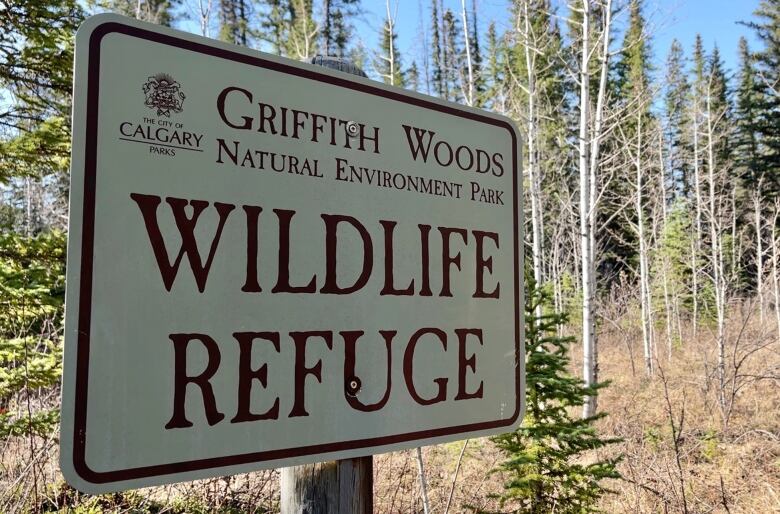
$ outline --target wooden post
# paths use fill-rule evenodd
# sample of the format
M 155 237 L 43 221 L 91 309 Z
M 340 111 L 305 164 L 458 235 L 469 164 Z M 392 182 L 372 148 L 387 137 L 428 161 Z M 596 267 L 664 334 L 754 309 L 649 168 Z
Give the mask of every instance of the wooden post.
M 326 462 L 285 468 L 281 469 L 281 514 L 370 514 L 373 510 L 373 463 L 372 456 Z
M 373 512 L 373 460 L 372 456 L 348 459 L 283 468 L 281 472 L 281 514 L 369 514 Z M 366 77 L 363 71 L 348 60 L 335 57 L 315 56 L 310 63 L 344 72 Z

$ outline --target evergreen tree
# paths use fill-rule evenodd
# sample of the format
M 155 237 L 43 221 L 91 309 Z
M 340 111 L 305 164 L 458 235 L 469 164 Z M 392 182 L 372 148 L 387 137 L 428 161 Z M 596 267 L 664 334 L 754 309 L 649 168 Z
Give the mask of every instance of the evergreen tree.
M 692 162 L 692 167 L 697 165 L 701 168 L 703 161 L 703 154 L 701 142 L 702 122 L 702 112 L 704 105 L 707 89 L 705 74 L 705 68 L 707 57 L 703 47 L 703 41 L 701 35 L 696 34 L 692 56 L 692 69 L 693 79 L 691 91 L 692 99 L 690 117 L 695 123 L 691 130 L 698 133 L 692 134 L 692 138 L 699 138 L 698 155 L 692 158 L 700 161 L 697 163 Z
M 395 22 L 391 17 L 387 17 L 383 25 L 380 44 L 380 50 L 376 55 L 374 62 L 374 68 L 377 73 L 385 83 L 401 87 L 405 86 L 404 74 L 402 70 L 402 62 L 400 53 L 397 47 L 397 34 L 395 31 Z
M 735 119 L 735 135 L 733 139 L 733 145 L 737 170 L 740 176 L 746 183 L 755 187 L 759 179 L 763 175 L 759 160 L 758 132 L 761 103 L 761 90 L 756 76 L 754 58 L 751 53 L 746 39 L 742 37 L 739 41 L 739 51 L 740 69 L 738 75 L 738 85 L 736 90 Z
M 692 220 L 690 206 L 685 198 L 677 198 L 669 207 L 666 221 L 661 228 L 657 244 L 653 251 L 652 275 L 656 277 L 665 276 L 665 284 L 661 281 L 657 281 L 653 290 L 654 308 L 660 312 L 664 311 L 664 295 L 678 304 L 672 306 L 671 310 L 678 313 L 683 310 L 690 312 L 692 308 L 691 283 L 692 273 L 690 255 L 692 232 L 691 228 Z M 671 314 L 670 326 L 679 321 Z M 678 343 L 682 343 L 678 336 L 671 338 Z
M 538 305 L 545 311 L 549 310 L 549 295 L 534 284 L 532 276 L 526 272 L 525 328 L 526 374 L 526 413 L 522 425 L 513 432 L 494 437 L 494 441 L 507 457 L 500 467 L 508 476 L 502 501 L 520 505 L 518 511 L 533 514 L 595 512 L 598 499 L 606 493 L 602 480 L 619 477 L 616 467 L 619 458 L 601 459 L 588 463 L 583 462 L 582 456 L 586 452 L 603 448 L 618 440 L 600 437 L 592 424 L 595 418 L 581 419 L 571 414 L 573 409 L 582 405 L 586 396 L 596 394 L 596 388 L 586 388 L 580 380 L 569 374 L 569 348 L 574 338 L 556 336 L 556 329 L 568 321 L 563 313 L 547 312 L 540 316 L 536 316 Z M 607 415 L 601 412 L 597 418 Z
M 488 27 L 486 36 L 487 44 L 487 59 L 484 70 L 485 90 L 480 100 L 480 104 L 494 111 L 501 112 L 505 112 L 505 102 L 507 86 L 505 82 L 503 70 L 505 49 L 503 44 L 499 40 L 496 30 L 495 22 L 491 22 Z
M 629 10 L 629 26 L 624 38 L 621 54 L 621 58 L 616 65 L 618 90 L 623 98 L 629 101 L 636 101 L 647 93 L 650 80 L 651 66 L 650 43 L 646 32 L 641 0 L 631 0 Z M 643 107 L 649 113 L 649 103 Z
M 175 19 L 174 10 L 181 2 L 181 0 L 89 0 L 87 4 L 91 7 L 96 7 L 144 21 L 166 26 L 170 26 Z
M 75 31 L 83 18 L 83 13 L 76 0 L 48 0 L 46 1 L 11 3 L 0 18 L 0 87 L 9 94 L 0 103 L 0 129 L 5 137 L 0 143 L 0 183 L 5 183 L 13 177 L 41 177 L 59 174 L 63 182 L 67 180 L 65 172 L 69 166 L 73 47 Z M 63 190 L 68 186 L 62 183 Z
M 319 29 L 313 18 L 313 7 L 312 0 L 287 0 L 288 17 L 287 15 L 288 25 L 287 34 L 285 44 L 285 55 L 292 58 L 306 61 L 318 54 L 317 38 Z
M 279 55 L 286 55 L 290 25 L 288 17 L 291 11 L 289 4 L 290 0 L 264 0 L 264 7 L 262 15 L 262 20 L 259 28 L 254 30 L 253 34 L 260 39 L 271 44 L 270 52 Z
M 649 146 L 649 135 L 655 121 L 651 114 L 652 97 L 650 87 L 652 67 L 649 36 L 646 32 L 642 1 L 631 0 L 629 7 L 629 25 L 626 31 L 618 61 L 615 65 L 615 78 L 613 88 L 615 92 L 614 108 L 624 110 L 619 141 L 617 135 L 603 144 L 609 153 L 620 155 L 620 170 L 626 175 L 608 190 L 600 203 L 599 218 L 605 220 L 607 236 L 603 240 L 603 266 L 614 273 L 627 271 L 633 273 L 632 267 L 638 261 L 638 268 L 642 271 L 642 245 L 648 242 L 646 230 L 638 225 L 647 223 L 647 200 L 641 199 L 641 209 L 637 208 L 635 197 L 640 192 L 644 194 L 647 183 L 651 181 L 649 173 L 642 172 L 637 183 L 635 158 L 642 158 L 642 168 L 650 158 L 648 154 L 634 149 L 639 142 L 642 148 Z M 641 243 L 639 232 L 643 232 L 645 242 Z M 625 223 L 627 217 L 631 223 Z M 634 207 L 625 209 L 626 205 Z
M 666 89 L 664 97 L 665 139 L 669 176 L 668 180 L 672 185 L 672 190 L 676 198 L 687 198 L 690 191 L 690 155 L 691 149 L 689 134 L 690 126 L 689 111 L 690 89 L 685 70 L 685 62 L 684 51 L 681 44 L 675 38 L 671 45 L 666 64 Z
M 325 54 L 340 57 L 346 56 L 353 29 L 350 19 L 360 13 L 360 0 L 323 0 L 322 49 Z
M 416 61 L 413 61 L 406 73 L 406 84 L 408 88 L 413 91 L 419 91 L 420 85 L 420 80 L 419 71 L 417 66 Z
M 248 30 L 249 7 L 246 0 L 220 0 L 220 22 L 221 24 L 219 38 L 224 41 L 239 45 L 246 46 L 248 42 L 247 36 Z
M 693 64 L 693 69 L 694 95 L 700 99 L 705 95 L 705 66 L 707 58 L 703 46 L 703 42 L 701 34 L 697 34 L 695 38 L 692 60 Z
M 0 238 L 0 301 L 4 307 L 0 312 L 0 441 L 7 445 L 9 436 L 36 435 L 45 438 L 56 433 L 60 412 L 56 404 L 29 414 L 23 400 L 36 395 L 36 391 L 54 390 L 60 383 L 62 371 L 62 318 L 64 307 L 66 236 L 63 232 L 41 233 L 29 239 L 18 234 L 2 232 Z
M 718 162 L 725 166 L 731 157 L 731 146 L 728 135 L 731 129 L 732 114 L 728 88 L 728 81 L 718 47 L 715 46 L 707 63 L 706 72 L 710 105 L 710 115 L 713 119 L 712 123 L 716 126 L 718 134 L 716 149 Z
M 434 92 L 440 97 L 445 98 L 443 63 L 443 51 L 441 41 L 441 25 L 439 17 L 438 4 L 438 0 L 432 0 L 432 6 L 431 10 L 432 16 L 431 26 L 432 32 L 432 40 L 431 44 L 432 50 L 432 80 L 434 87 Z
M 478 24 L 476 0 L 472 0 L 471 17 L 469 24 L 470 25 L 469 36 L 470 50 L 472 65 L 472 72 L 474 79 L 474 107 L 480 107 L 483 105 L 485 88 L 485 80 L 482 73 L 483 61 Z
M 780 189 L 780 0 L 762 0 L 754 14 L 759 19 L 745 24 L 753 29 L 758 39 L 764 46 L 755 55 L 757 81 L 760 92 L 760 115 L 757 130 L 761 144 L 761 150 L 756 163 L 776 194 Z
M 350 49 L 349 54 L 349 58 L 355 66 L 365 71 L 367 65 L 369 52 L 368 51 L 363 44 L 359 39 L 354 46 Z
M 445 9 L 442 15 L 442 79 L 444 92 L 443 99 L 458 101 L 459 97 L 458 93 L 459 89 L 459 85 L 458 74 L 463 71 L 461 65 L 462 50 L 458 43 L 461 38 L 461 34 L 458 19 L 450 9 Z

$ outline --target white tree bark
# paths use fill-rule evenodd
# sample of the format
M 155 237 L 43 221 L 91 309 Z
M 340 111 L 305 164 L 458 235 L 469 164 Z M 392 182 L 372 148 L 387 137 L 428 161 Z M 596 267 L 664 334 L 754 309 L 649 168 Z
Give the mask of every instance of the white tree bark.
M 586 386 L 594 386 L 597 382 L 596 342 L 594 310 L 593 273 L 594 269 L 591 242 L 592 223 L 590 218 L 592 214 L 591 205 L 591 177 L 589 157 L 590 146 L 589 133 L 589 88 L 590 78 L 589 69 L 590 47 L 590 0 L 582 0 L 583 14 L 580 77 L 579 161 L 580 197 L 580 231 L 582 290 L 583 379 Z M 597 397 L 593 395 L 586 398 L 583 408 L 583 417 L 593 416 L 597 408 Z
M 538 130 L 538 124 L 536 78 L 536 58 L 537 44 L 530 19 L 529 0 L 523 0 L 522 5 L 523 28 L 522 32 L 522 40 L 525 48 L 527 83 L 528 108 L 527 121 L 527 151 L 529 162 L 529 174 L 531 205 L 532 231 L 532 255 L 534 278 L 537 284 L 541 285 L 544 279 L 542 262 L 543 242 L 540 174 L 537 149 L 536 145 Z M 541 316 L 541 304 L 537 310 L 537 314 Z
M 468 72 L 467 79 L 468 82 L 465 89 L 465 100 L 468 106 L 474 106 L 474 80 L 471 50 L 471 44 L 469 34 L 469 24 L 467 16 L 465 0 L 461 0 L 461 12 L 465 51 L 466 52 L 467 72 Z
M 664 298 L 667 352 L 667 358 L 671 360 L 673 347 L 672 339 L 673 315 L 673 306 L 674 302 L 671 300 L 667 270 L 670 265 L 668 255 L 664 253 L 661 268 Z M 661 231 L 665 230 L 668 219 L 665 176 L 666 170 L 663 149 L 664 149 L 663 132 L 659 127 L 658 133 L 659 145 L 659 189 L 661 197 L 661 210 L 662 214 L 661 225 Z
M 721 218 L 716 202 L 716 166 L 715 147 L 716 141 L 713 119 L 718 113 L 712 113 L 711 88 L 708 88 L 706 103 L 706 121 L 708 182 L 709 190 L 709 223 L 711 243 L 711 254 L 712 278 L 716 308 L 718 363 L 717 367 L 718 383 L 718 396 L 721 412 L 725 413 L 726 402 L 725 393 L 725 318 L 726 286 L 724 260 L 720 226 Z
M 755 258 L 756 270 L 757 292 L 760 320 L 763 325 L 765 319 L 764 302 L 764 279 L 763 274 L 764 270 L 763 253 L 763 241 L 762 234 L 763 230 L 762 213 L 762 204 L 761 193 L 762 179 L 759 179 L 756 189 L 753 196 L 754 210 L 754 222 L 756 245 L 756 256 Z
M 698 329 L 699 307 L 699 285 L 698 281 L 700 272 L 700 260 L 702 249 L 702 208 L 703 204 L 701 188 L 700 152 L 699 139 L 699 122 L 700 100 L 695 92 L 693 115 L 694 175 L 695 209 L 695 236 L 691 243 L 692 292 L 693 314 L 692 325 L 693 333 L 693 337 L 696 338 Z
M 394 30 L 394 22 L 390 8 L 390 0 L 386 0 L 387 29 L 389 32 L 390 43 L 389 48 L 389 68 L 390 72 L 389 81 L 390 85 L 395 85 L 395 73 L 396 61 L 394 53 L 394 44 L 393 40 Z
M 637 140 L 635 161 L 636 181 L 636 199 L 637 233 L 639 241 L 640 281 L 640 290 L 641 324 L 646 374 L 650 377 L 653 373 L 653 349 L 651 333 L 651 324 L 649 276 L 648 257 L 646 245 L 644 204 L 643 199 L 643 169 L 642 164 L 643 142 L 642 109 L 637 107 Z

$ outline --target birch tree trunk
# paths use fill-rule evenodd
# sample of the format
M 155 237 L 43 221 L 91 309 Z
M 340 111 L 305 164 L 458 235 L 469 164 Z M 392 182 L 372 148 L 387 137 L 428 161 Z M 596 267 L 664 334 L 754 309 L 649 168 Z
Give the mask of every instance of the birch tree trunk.
M 761 191 L 762 179 L 759 179 L 756 189 L 753 196 L 754 210 L 754 223 L 756 243 L 756 255 L 755 259 L 756 267 L 757 294 L 759 307 L 760 322 L 763 325 L 765 319 L 764 304 L 764 287 L 763 270 L 764 266 L 763 259 L 763 248 L 762 233 L 763 225 L 761 217 Z
M 646 375 L 653 376 L 653 359 L 651 329 L 651 317 L 649 301 L 649 279 L 648 260 L 645 235 L 645 218 L 643 206 L 642 159 L 643 144 L 642 135 L 642 112 L 640 108 L 637 112 L 637 140 L 635 165 L 636 173 L 636 202 L 637 228 L 639 243 L 640 277 L 640 290 L 641 324 Z
M 394 31 L 394 22 L 390 8 L 390 0 L 386 0 L 387 27 L 389 31 L 389 37 L 390 41 L 389 50 L 389 84 L 394 86 L 396 61 L 394 53 L 394 47 L 395 47 L 393 39 Z
M 590 143 L 588 127 L 589 119 L 589 87 L 590 77 L 588 68 L 590 53 L 590 0 L 582 0 L 583 11 L 580 80 L 580 100 L 579 153 L 581 256 L 582 284 L 582 304 L 583 373 L 585 386 L 594 386 L 597 382 L 596 342 L 595 321 L 593 310 L 594 295 L 593 290 L 593 257 L 591 243 L 592 224 L 590 218 L 592 214 L 590 202 L 591 198 L 590 185 L 591 178 L 589 158 Z M 583 418 L 594 416 L 597 408 L 597 400 L 595 395 L 587 397 L 583 406 Z
M 708 91 L 706 102 L 707 136 L 707 158 L 709 190 L 709 221 L 711 245 L 712 277 L 716 307 L 717 325 L 717 331 L 716 336 L 717 340 L 718 360 L 717 370 L 718 380 L 718 398 L 723 418 L 724 426 L 727 422 L 725 415 L 726 409 L 725 386 L 725 292 L 724 260 L 722 244 L 720 233 L 720 214 L 716 206 L 716 174 L 715 141 L 713 119 L 714 114 L 711 108 L 711 91 Z
M 600 74 L 598 94 L 596 101 L 593 137 L 590 142 L 590 155 L 586 157 L 586 161 L 589 157 L 588 192 L 589 199 L 587 213 L 588 253 L 588 266 L 587 273 L 583 270 L 583 283 L 587 279 L 589 283 L 588 294 L 589 298 L 588 309 L 590 313 L 587 326 L 591 336 L 591 352 L 592 384 L 596 384 L 598 380 L 598 348 L 595 321 L 594 305 L 596 285 L 595 279 L 596 229 L 596 223 L 598 208 L 598 185 L 597 176 L 599 164 L 600 146 L 603 130 L 603 117 L 609 70 L 609 45 L 611 36 L 612 0 L 606 0 L 604 7 L 604 19 L 600 57 Z M 596 411 L 596 397 L 592 401 L 592 408 L 590 397 L 583 408 L 583 415 L 594 415 Z M 583 53 L 584 67 L 586 75 L 589 58 L 589 53 Z M 590 10 L 588 4 L 584 17 L 588 19 Z M 585 41 L 589 40 L 589 35 L 583 37 Z M 589 19 L 586 26 L 589 28 Z M 587 124 L 585 128 L 587 136 Z
M 467 80 L 468 82 L 465 89 L 465 98 L 467 105 L 472 106 L 474 105 L 474 80 L 471 50 L 471 43 L 469 35 L 469 24 L 467 16 L 465 0 L 461 0 L 461 13 L 464 38 L 464 44 L 466 56 L 467 70 Z
M 671 360 L 673 347 L 672 340 L 673 312 L 673 302 L 670 298 L 668 275 L 667 271 L 670 263 L 668 257 L 667 252 L 664 252 L 661 268 L 662 281 L 663 285 L 665 316 L 667 353 L 667 358 Z M 663 131 L 658 129 L 659 141 L 659 189 L 661 196 L 662 223 L 661 234 L 666 229 L 668 217 L 667 206 L 665 176 L 665 165 L 663 149 Z
M 542 265 L 543 260 L 542 251 L 542 225 L 541 190 L 539 171 L 538 154 L 536 145 L 538 130 L 536 75 L 536 42 L 533 36 L 529 10 L 529 0 L 523 0 L 523 40 L 525 49 L 528 96 L 527 151 L 529 162 L 529 174 L 531 205 L 532 231 L 532 254 L 534 278 L 537 284 L 541 285 L 544 279 Z M 541 316 L 541 305 L 539 305 L 537 314 Z
M 699 263 L 702 247 L 702 209 L 701 176 L 699 150 L 699 101 L 698 97 L 694 100 L 693 113 L 694 166 L 695 215 L 695 236 L 691 242 L 692 249 L 691 254 L 692 284 L 693 319 L 692 321 L 693 337 L 696 338 L 698 330 L 699 306 Z

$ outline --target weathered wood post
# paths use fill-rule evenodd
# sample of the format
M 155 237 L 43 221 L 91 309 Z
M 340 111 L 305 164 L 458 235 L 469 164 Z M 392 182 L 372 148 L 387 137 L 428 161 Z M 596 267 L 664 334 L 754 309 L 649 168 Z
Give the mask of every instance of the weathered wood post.
M 367 514 L 373 512 L 373 458 L 368 456 L 359 458 L 339 460 L 285 468 L 281 469 L 281 514 Z M 315 56 L 311 63 L 347 73 L 367 77 L 363 71 L 348 60 L 335 57 Z
M 373 463 L 372 456 L 282 468 L 281 473 L 281 513 L 286 514 L 300 513 L 307 514 L 365 514 L 373 512 Z

